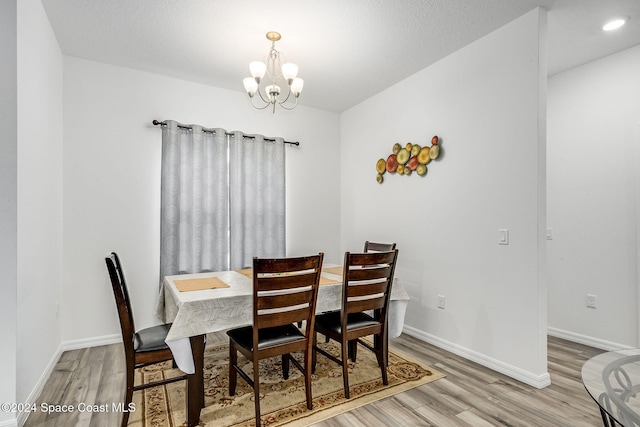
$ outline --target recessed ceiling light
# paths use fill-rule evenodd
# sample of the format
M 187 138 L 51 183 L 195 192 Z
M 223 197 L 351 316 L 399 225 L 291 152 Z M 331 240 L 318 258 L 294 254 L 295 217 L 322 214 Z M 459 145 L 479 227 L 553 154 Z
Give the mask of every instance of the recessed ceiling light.
M 603 25 L 602 29 L 605 31 L 611 31 L 617 29 L 621 27 L 627 22 L 629 18 L 627 17 L 619 17 L 621 18 L 616 18 L 609 21 L 604 25 Z

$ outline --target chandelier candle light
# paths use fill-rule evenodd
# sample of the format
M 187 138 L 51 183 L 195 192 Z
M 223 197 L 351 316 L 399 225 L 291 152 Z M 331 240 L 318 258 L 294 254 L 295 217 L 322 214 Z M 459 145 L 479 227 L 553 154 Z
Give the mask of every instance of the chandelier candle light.
M 291 63 L 282 63 L 285 59 L 283 53 L 276 50 L 275 43 L 280 40 L 281 36 L 279 33 L 271 31 L 266 34 L 266 38 L 272 42 L 271 48 L 265 62 L 257 61 L 251 62 L 249 66 L 252 77 L 248 77 L 243 80 L 244 87 L 251 100 L 252 106 L 257 109 L 264 109 L 271 106 L 274 114 L 277 103 L 284 109 L 291 110 L 297 106 L 298 99 L 303 87 L 303 80 L 297 77 L 298 69 L 298 65 Z M 277 84 L 279 80 L 285 80 L 288 87 L 288 92 L 284 100 L 281 100 L 281 88 Z M 264 103 L 261 107 L 254 104 L 254 96 L 256 92 Z M 268 84 L 262 91 L 260 88 L 260 84 L 265 76 Z M 294 103 L 285 104 L 290 99 L 293 94 Z

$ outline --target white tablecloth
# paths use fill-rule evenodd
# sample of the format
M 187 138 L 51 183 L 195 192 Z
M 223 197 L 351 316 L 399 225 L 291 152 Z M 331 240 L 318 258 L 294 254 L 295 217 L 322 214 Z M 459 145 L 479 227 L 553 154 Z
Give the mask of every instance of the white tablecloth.
M 176 363 L 181 370 L 190 375 L 195 372 L 189 337 L 251 324 L 253 323 L 252 292 L 252 279 L 236 271 L 219 272 L 169 276 L 164 278 L 155 313 L 164 323 L 173 323 L 166 340 L 173 353 Z M 388 337 L 398 337 L 402 331 L 406 309 L 409 299 L 408 294 L 398 282 L 394 281 L 392 288 L 388 324 Z M 319 288 L 316 310 L 318 313 L 340 309 L 342 296 L 342 276 L 322 272 L 323 277 L 341 282 L 336 284 L 323 284 Z M 197 291 L 179 292 L 173 280 L 183 280 L 216 277 L 230 285 L 230 287 Z M 323 268 L 340 267 L 334 264 L 324 264 Z

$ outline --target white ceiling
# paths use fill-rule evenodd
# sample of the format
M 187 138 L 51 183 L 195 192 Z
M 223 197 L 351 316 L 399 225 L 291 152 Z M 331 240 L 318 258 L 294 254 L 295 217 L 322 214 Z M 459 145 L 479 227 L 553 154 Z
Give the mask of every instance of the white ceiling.
M 640 44 L 640 0 L 304 0 L 67 0 L 42 0 L 63 54 L 166 75 L 237 91 L 243 94 L 242 79 L 248 75 L 248 62 L 266 57 L 270 43 L 265 37 L 266 31 L 279 31 L 283 37 L 276 47 L 300 67 L 299 75 L 306 82 L 299 104 L 339 112 L 343 111 L 539 6 L 548 10 L 549 75 Z M 623 14 L 631 18 L 625 27 L 613 33 L 605 33 L 599 29 L 606 18 Z

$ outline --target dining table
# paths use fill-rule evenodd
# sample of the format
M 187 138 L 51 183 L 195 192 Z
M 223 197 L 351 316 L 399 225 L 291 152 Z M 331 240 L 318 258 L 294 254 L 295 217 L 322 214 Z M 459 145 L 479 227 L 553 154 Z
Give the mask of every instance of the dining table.
M 164 322 L 171 324 L 166 340 L 167 345 L 171 348 L 177 367 L 188 375 L 187 414 L 187 423 L 189 427 L 198 425 L 200 409 L 204 404 L 204 388 L 203 379 L 205 336 L 210 333 L 253 324 L 253 274 L 251 268 L 247 269 L 166 276 L 163 279 L 156 306 L 156 316 Z M 342 266 L 338 264 L 323 263 L 315 312 L 321 313 L 340 309 L 342 302 Z M 400 281 L 394 280 L 391 289 L 388 318 L 388 337 L 398 337 L 402 331 L 406 309 L 409 301 L 409 296 Z
M 583 384 L 588 393 L 597 404 L 605 427 L 640 427 L 640 348 L 631 348 L 605 352 L 591 358 L 583 366 L 581 372 Z

